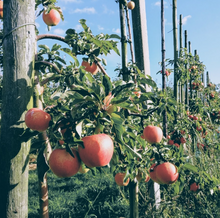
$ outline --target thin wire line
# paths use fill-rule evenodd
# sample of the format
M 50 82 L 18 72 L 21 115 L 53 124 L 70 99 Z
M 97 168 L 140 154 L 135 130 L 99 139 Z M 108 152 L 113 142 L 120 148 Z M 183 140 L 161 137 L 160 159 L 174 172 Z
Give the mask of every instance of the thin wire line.
M 18 29 L 24 26 L 31 25 L 37 26 L 34 24 L 36 23 L 26 23 L 21 25 L 20 25 L 14 28 L 9 32 L 3 36 L 1 44 L 3 44 L 4 39 L 13 32 Z

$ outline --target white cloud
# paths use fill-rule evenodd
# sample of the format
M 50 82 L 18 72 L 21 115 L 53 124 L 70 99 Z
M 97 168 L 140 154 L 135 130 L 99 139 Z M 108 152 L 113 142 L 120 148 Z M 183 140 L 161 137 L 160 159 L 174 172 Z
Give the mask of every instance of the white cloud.
M 106 5 L 103 5 L 103 13 L 106 14 L 114 14 L 115 12 L 107 7 Z
M 191 15 L 189 15 L 182 18 L 182 23 L 184 26 L 187 22 L 187 20 L 191 18 Z
M 117 34 L 120 34 L 120 29 L 118 27 L 117 29 L 113 28 L 112 31 Z
M 99 31 L 100 30 L 104 30 L 104 27 L 103 27 L 99 25 L 98 26 Z
M 80 9 L 78 8 L 70 12 L 73 13 L 80 13 L 95 14 L 96 13 L 95 8 L 91 7 L 93 8 L 86 8 Z
M 159 1 L 157 1 L 157 3 L 156 1 L 154 5 L 157 6 L 161 6 L 161 2 Z
M 65 35 L 66 30 L 65 32 L 65 30 L 60 28 L 57 28 L 53 30 L 53 33 L 59 35 Z
M 161 1 L 158 1 L 154 3 L 154 7 L 155 6 L 161 7 Z M 164 1 L 164 7 L 167 8 L 167 2 Z
M 39 28 L 40 26 L 41 25 L 37 22 L 35 22 L 36 27 Z
M 81 25 L 79 24 L 77 25 L 76 25 L 74 29 L 77 31 L 82 31 L 83 29 Z

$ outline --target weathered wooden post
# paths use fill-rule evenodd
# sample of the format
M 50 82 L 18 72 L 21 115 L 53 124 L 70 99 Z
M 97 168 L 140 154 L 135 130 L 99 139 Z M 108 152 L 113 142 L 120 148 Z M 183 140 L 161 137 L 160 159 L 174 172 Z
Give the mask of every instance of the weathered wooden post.
M 4 7 L 3 12 L 4 16 L 3 23 L 3 52 L 4 56 L 3 61 L 3 85 L 2 110 L 0 156 L 0 200 L 1 218 L 28 218 L 28 170 L 30 142 L 21 142 L 20 137 L 26 127 L 24 121 L 26 111 L 33 106 L 33 99 L 34 69 L 35 47 L 35 0 L 25 0 L 21 1 L 13 0 L 4 0 Z
M 185 87 L 185 104 L 187 109 L 189 105 L 189 86 L 188 75 L 189 73 L 187 67 L 188 69 L 188 65 L 186 63 L 185 68 L 187 77 Z M 184 42 L 185 52 L 187 52 L 187 30 L 185 30 L 184 35 Z
M 121 36 L 121 47 L 122 63 L 122 69 L 123 75 L 122 73 L 123 79 L 124 81 L 128 81 L 127 66 L 127 41 L 126 30 L 125 13 L 124 4 L 124 0 L 119 0 L 120 19 Z
M 150 66 L 149 51 L 148 40 L 147 25 L 145 1 L 143 0 L 134 0 L 135 4 L 135 8 L 132 10 L 132 14 L 133 34 L 134 46 L 135 60 L 139 69 L 144 71 L 146 75 L 150 75 Z M 150 91 L 148 87 L 147 89 L 149 91 Z
M 178 37 L 177 28 L 177 0 L 173 0 L 173 11 L 172 9 L 173 13 L 173 37 L 174 53 L 174 95 L 177 101 L 179 101 L 178 96 L 178 78 L 177 69 L 178 71 L 177 67 L 178 53 L 178 40 L 177 35 Z
M 147 25 L 146 10 L 145 1 L 143 0 L 133 0 L 135 3 L 135 7 L 132 11 L 133 36 L 134 44 L 135 62 L 136 62 L 139 69 L 144 71 L 146 75 L 150 75 L 150 66 L 149 51 L 148 40 Z M 151 179 L 148 183 L 149 193 L 150 197 L 154 199 L 155 199 L 155 204 L 159 206 L 160 198 L 160 186 L 156 183 L 154 183 Z M 147 85 L 145 90 L 150 91 L 150 89 Z

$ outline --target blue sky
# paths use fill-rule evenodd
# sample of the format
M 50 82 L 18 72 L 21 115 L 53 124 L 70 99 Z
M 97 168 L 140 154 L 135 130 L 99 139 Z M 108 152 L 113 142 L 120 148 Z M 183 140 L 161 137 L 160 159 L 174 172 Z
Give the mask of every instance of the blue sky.
M 205 71 L 209 71 L 210 78 L 213 83 L 220 83 L 219 65 L 220 57 L 220 15 L 219 11 L 220 5 L 220 0 L 203 1 L 199 0 L 177 0 L 177 9 L 178 21 L 179 19 L 179 15 L 182 14 L 183 20 L 183 34 L 186 29 L 188 33 L 188 39 L 191 43 L 192 53 L 197 50 L 200 60 L 207 66 Z M 96 35 L 100 33 L 109 34 L 115 33 L 120 35 L 119 6 L 114 0 L 57 0 L 57 6 L 60 6 L 63 12 L 65 20 L 60 22 L 56 27 L 52 27 L 49 33 L 64 36 L 67 29 L 72 28 L 79 32 L 82 30 L 78 21 L 81 19 L 87 19 L 87 24 L 91 29 L 94 35 Z M 160 0 L 145 0 L 146 8 L 146 12 L 148 36 L 150 63 L 150 74 L 160 87 L 161 81 L 161 75 L 156 74 L 160 69 L 159 63 L 161 60 L 161 35 L 160 12 Z M 172 21 L 172 0 L 167 0 L 165 3 L 165 35 L 166 58 L 173 59 L 173 44 Z M 109 75 L 113 78 L 117 76 L 116 72 L 113 71 L 121 62 L 121 57 L 115 54 L 112 54 L 106 58 L 108 66 L 106 68 Z M 48 33 L 47 26 L 43 23 L 41 15 L 36 20 L 36 21 L 40 34 Z M 46 44 L 57 43 L 56 41 L 46 40 L 38 42 L 41 44 Z M 171 85 L 173 81 L 172 73 L 168 81 Z

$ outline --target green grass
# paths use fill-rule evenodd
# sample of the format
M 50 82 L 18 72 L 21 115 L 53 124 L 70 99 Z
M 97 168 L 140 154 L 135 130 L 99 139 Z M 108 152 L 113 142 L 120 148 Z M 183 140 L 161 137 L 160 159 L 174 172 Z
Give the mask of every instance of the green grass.
M 129 217 L 129 198 L 128 187 L 118 187 L 115 182 L 112 174 L 105 168 L 104 172 L 95 176 L 90 171 L 85 174 L 78 174 L 70 178 L 66 179 L 59 178 L 49 171 L 47 176 L 48 180 L 49 198 L 49 210 L 50 218 L 70 218 L 74 217 L 81 218 L 110 218 Z M 208 187 L 204 187 L 196 192 L 190 192 L 187 183 L 182 192 L 175 196 L 173 194 L 173 185 L 167 185 L 161 186 L 161 203 L 160 208 L 156 211 L 153 201 L 149 197 L 147 190 L 147 183 L 140 183 L 139 186 L 140 193 L 139 198 L 139 218 L 206 218 L 220 218 L 220 191 L 216 190 L 212 196 Z M 38 218 L 39 216 L 38 184 L 36 171 L 30 171 L 29 176 L 29 218 Z
M 48 172 L 48 176 L 49 204 L 49 209 L 50 217 L 63 215 L 61 217 L 75 217 L 79 218 L 83 217 L 90 217 L 93 213 L 95 216 L 93 217 L 109 217 L 113 218 L 122 217 L 127 217 L 129 207 L 128 200 L 123 197 L 120 193 L 119 187 L 115 184 L 113 176 L 105 170 L 105 174 L 100 174 L 95 176 L 90 172 L 83 174 L 78 174 L 70 178 L 66 179 L 59 178 L 50 172 Z M 36 171 L 30 171 L 29 176 L 29 218 L 39 217 L 38 212 L 39 208 L 38 197 L 38 185 Z M 125 193 L 127 188 L 125 187 Z

